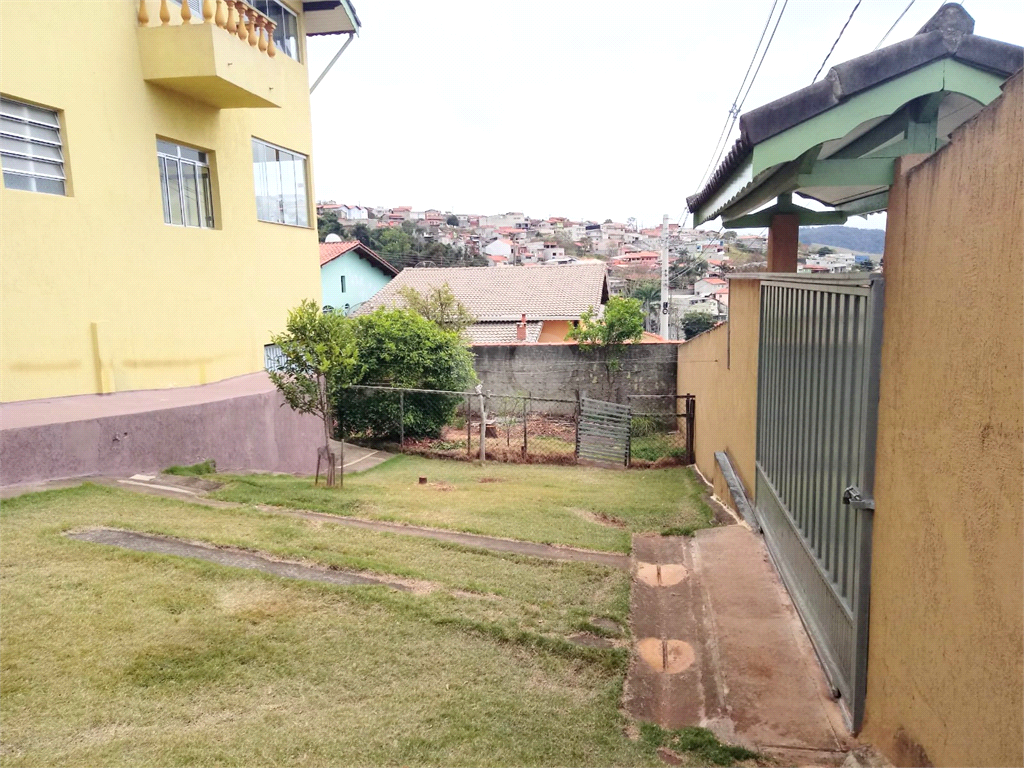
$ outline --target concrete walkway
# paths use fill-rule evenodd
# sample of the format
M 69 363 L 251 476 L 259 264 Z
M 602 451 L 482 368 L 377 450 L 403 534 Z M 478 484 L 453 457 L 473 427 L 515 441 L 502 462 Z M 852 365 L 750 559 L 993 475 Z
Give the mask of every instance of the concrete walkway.
M 113 546 L 134 551 L 185 557 L 248 570 L 254 570 L 282 577 L 340 585 L 383 586 L 405 591 L 412 591 L 408 585 L 381 577 L 370 577 L 346 571 L 313 566 L 281 560 L 230 547 L 224 547 L 188 542 L 171 537 L 115 529 L 97 528 L 65 534 L 71 539 Z
M 768 556 L 763 540 L 741 524 L 698 531 L 694 538 L 635 535 L 632 549 L 635 558 L 631 619 L 636 646 L 625 686 L 625 706 L 631 715 L 673 729 L 695 725 L 710 728 L 722 740 L 765 752 L 790 765 L 840 765 L 851 744 L 838 704 L 831 699 L 829 687 L 802 624 Z

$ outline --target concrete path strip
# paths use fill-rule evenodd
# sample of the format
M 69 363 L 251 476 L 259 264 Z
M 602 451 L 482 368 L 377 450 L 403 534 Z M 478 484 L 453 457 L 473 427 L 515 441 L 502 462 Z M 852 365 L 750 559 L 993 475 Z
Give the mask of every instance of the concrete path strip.
M 850 744 L 838 705 L 830 697 L 827 681 L 786 591 L 772 566 L 762 538 L 742 525 L 699 530 L 693 538 L 634 535 L 633 550 L 636 561 L 631 600 L 631 623 L 636 646 L 625 685 L 625 706 L 633 716 L 673 729 L 689 726 L 709 727 L 720 739 L 769 753 L 786 764 L 840 765 Z
M 259 511 L 381 532 L 425 538 L 498 552 L 507 552 L 541 559 L 592 563 L 621 570 L 629 570 L 629 555 L 555 545 L 537 543 L 398 523 L 394 523 L 265 505 L 252 505 Z M 220 509 L 247 508 L 244 504 L 211 499 L 187 489 L 164 486 L 172 481 L 160 475 L 161 484 L 136 481 L 127 482 L 123 479 L 93 478 L 92 481 L 130 491 L 171 498 Z M 184 490 L 188 498 L 178 496 Z
M 87 542 L 110 545 L 134 551 L 177 556 L 202 560 L 222 565 L 257 571 L 287 578 L 341 585 L 385 586 L 402 591 L 415 591 L 407 584 L 363 576 L 348 572 L 277 560 L 240 549 L 219 547 L 186 542 L 175 538 L 115 529 L 91 529 L 83 531 L 66 533 L 69 538 Z
M 374 531 L 426 538 L 494 551 L 506 552 L 544 559 L 593 563 L 623 570 L 629 570 L 629 559 L 627 555 L 515 540 L 425 527 L 385 522 L 307 511 L 288 509 L 265 505 L 254 505 L 261 511 L 326 522 Z

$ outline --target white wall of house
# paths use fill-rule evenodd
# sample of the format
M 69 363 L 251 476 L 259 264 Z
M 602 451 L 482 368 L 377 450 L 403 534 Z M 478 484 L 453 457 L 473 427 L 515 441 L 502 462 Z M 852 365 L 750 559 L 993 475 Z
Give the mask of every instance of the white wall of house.
M 512 253 L 512 247 L 508 242 L 498 239 L 485 246 L 483 250 L 486 255 L 511 257 Z

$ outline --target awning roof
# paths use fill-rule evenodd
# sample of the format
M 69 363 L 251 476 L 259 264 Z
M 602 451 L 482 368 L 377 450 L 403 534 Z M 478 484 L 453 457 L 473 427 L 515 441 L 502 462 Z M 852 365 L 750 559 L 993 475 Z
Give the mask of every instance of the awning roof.
M 779 196 L 794 192 L 836 208 L 839 213 L 828 214 L 815 223 L 825 223 L 828 215 L 841 222 L 846 215 L 885 210 L 895 156 L 933 151 L 947 141 L 949 134 L 999 95 L 1003 81 L 1024 65 L 1024 48 L 974 35 L 974 20 L 959 4 L 947 3 L 911 38 L 833 67 L 823 80 L 740 116 L 740 137 L 702 190 L 686 199 L 696 225 L 721 215 L 730 227 L 763 226 L 759 219 L 743 216 Z
M 303 4 L 303 16 L 307 36 L 313 36 L 352 33 L 358 34 L 361 24 L 354 7 L 350 0 L 306 0 Z

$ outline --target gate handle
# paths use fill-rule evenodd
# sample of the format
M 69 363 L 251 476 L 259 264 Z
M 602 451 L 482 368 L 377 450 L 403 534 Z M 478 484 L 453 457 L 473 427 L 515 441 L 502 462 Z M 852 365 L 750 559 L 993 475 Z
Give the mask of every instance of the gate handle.
M 842 503 L 857 509 L 862 509 L 875 510 L 875 503 L 873 498 L 864 498 L 861 493 L 858 487 L 854 485 L 850 485 L 844 491 L 842 497 Z

